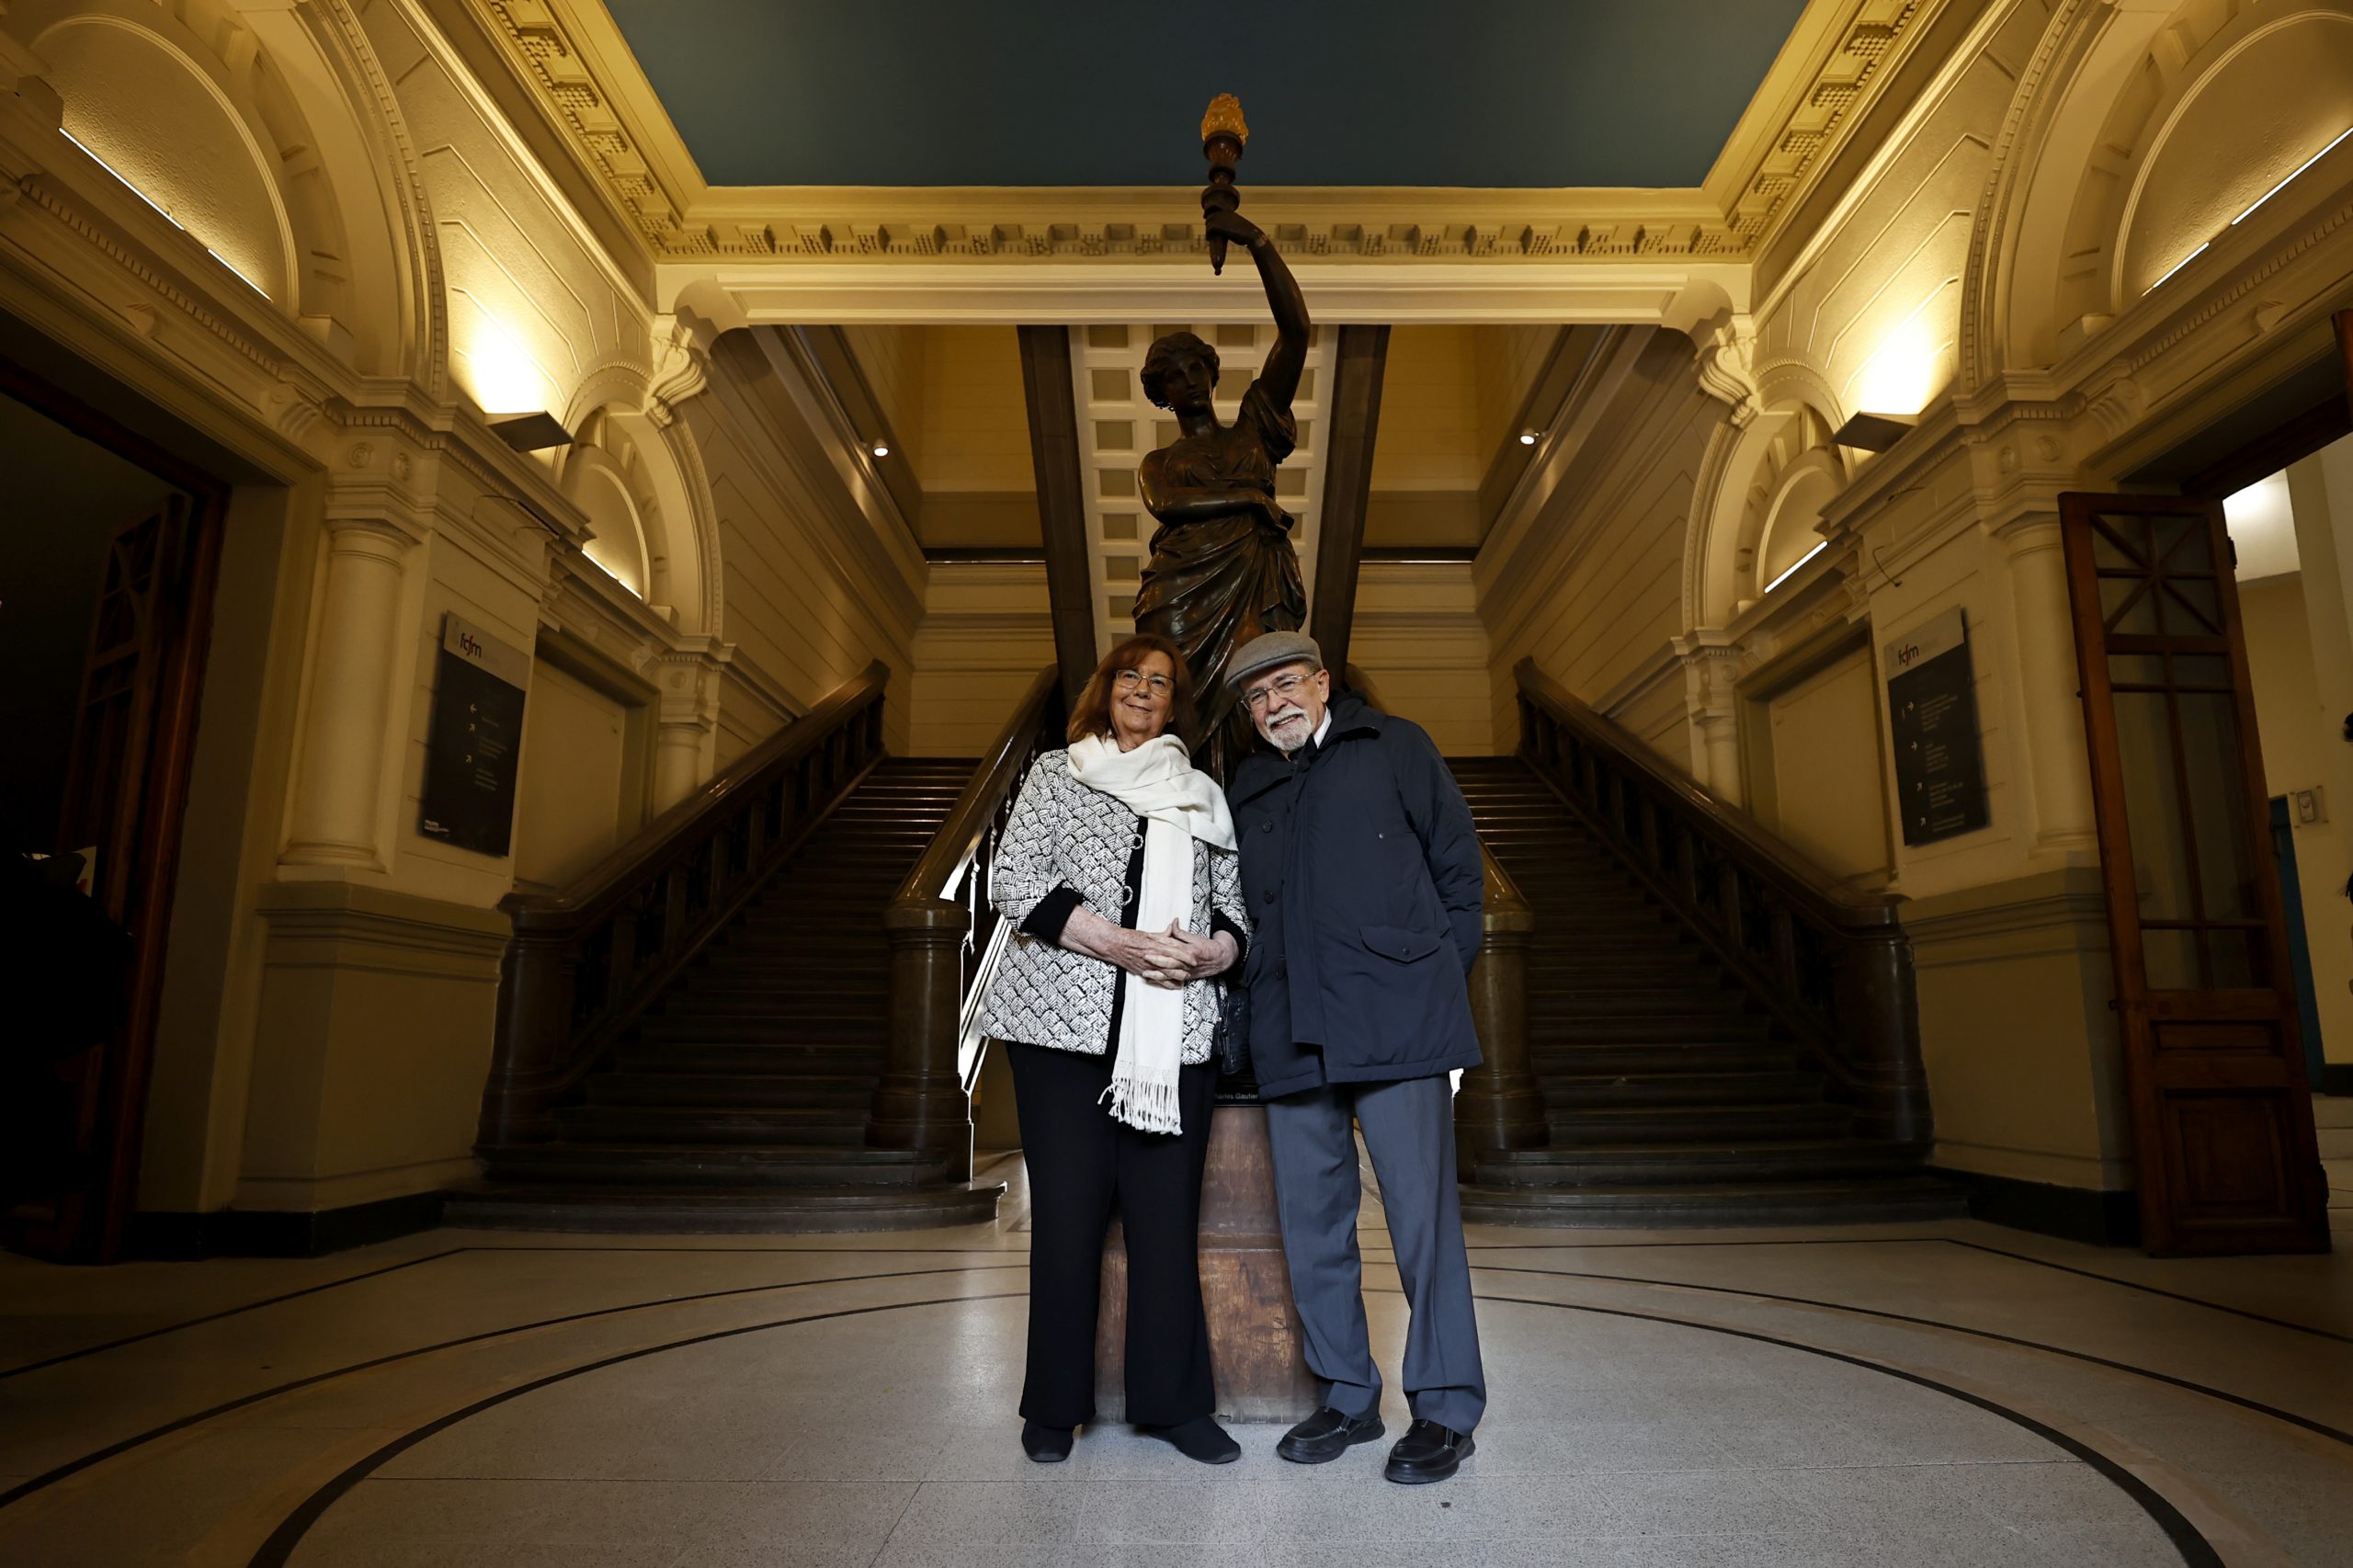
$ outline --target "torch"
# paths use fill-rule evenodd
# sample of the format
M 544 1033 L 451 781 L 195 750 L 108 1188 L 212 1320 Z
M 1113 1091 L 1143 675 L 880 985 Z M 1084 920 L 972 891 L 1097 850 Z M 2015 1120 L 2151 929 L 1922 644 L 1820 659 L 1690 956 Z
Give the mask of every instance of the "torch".
M 1200 194 L 1205 222 L 1216 211 L 1237 210 L 1240 199 L 1235 187 L 1235 168 L 1245 148 L 1248 131 L 1238 98 L 1230 94 L 1221 94 L 1211 102 L 1202 121 L 1203 152 L 1209 162 L 1209 181 Z M 1222 235 L 1211 235 L 1209 246 L 1213 273 L 1221 275 L 1228 244 Z

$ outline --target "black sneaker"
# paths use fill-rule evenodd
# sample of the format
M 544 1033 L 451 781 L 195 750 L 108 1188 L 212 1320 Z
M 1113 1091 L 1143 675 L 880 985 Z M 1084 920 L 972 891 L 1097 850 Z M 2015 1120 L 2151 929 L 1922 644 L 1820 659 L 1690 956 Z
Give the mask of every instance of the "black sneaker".
M 1291 1428 L 1279 1443 L 1276 1451 L 1283 1460 L 1304 1464 L 1325 1463 L 1339 1457 L 1349 1447 L 1376 1439 L 1385 1433 L 1378 1414 L 1351 1418 L 1326 1405 Z
M 1431 1420 L 1416 1419 L 1392 1449 L 1384 1471 L 1385 1478 L 1393 1483 L 1411 1484 L 1437 1482 L 1454 1475 L 1461 1460 L 1472 1455 L 1475 1446 L 1469 1433 L 1458 1433 Z

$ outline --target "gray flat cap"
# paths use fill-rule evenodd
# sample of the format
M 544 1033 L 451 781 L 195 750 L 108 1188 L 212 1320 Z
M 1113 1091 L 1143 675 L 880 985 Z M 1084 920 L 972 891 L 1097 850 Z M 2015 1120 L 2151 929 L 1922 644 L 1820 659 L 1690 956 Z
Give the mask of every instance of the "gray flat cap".
M 1225 677 L 1228 686 L 1237 687 L 1266 671 L 1303 661 L 1318 671 L 1324 667 L 1319 645 L 1312 637 L 1297 631 L 1278 631 L 1261 634 L 1238 649 L 1231 660 Z

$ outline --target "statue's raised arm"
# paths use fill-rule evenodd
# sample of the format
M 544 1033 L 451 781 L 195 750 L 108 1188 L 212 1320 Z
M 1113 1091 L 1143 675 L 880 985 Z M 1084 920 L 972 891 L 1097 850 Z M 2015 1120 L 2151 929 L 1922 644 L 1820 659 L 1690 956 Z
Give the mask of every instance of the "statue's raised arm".
M 1248 723 L 1222 680 L 1233 650 L 1264 631 L 1301 628 L 1306 608 L 1303 581 L 1290 536 L 1294 520 L 1276 497 L 1276 470 L 1298 443 L 1291 406 L 1304 366 L 1311 325 L 1302 294 L 1269 235 L 1229 208 L 1210 212 L 1207 232 L 1249 247 L 1276 319 L 1277 339 L 1230 425 L 1220 420 L 1212 399 L 1221 366 L 1215 348 L 1191 332 L 1172 333 L 1153 344 L 1141 374 L 1145 395 L 1176 415 L 1178 438 L 1144 458 L 1139 472 L 1140 495 L 1159 524 L 1133 610 L 1137 629 L 1168 637 L 1183 653 L 1199 697 L 1202 733 L 1193 739 L 1199 764 L 1221 778 L 1252 741 Z

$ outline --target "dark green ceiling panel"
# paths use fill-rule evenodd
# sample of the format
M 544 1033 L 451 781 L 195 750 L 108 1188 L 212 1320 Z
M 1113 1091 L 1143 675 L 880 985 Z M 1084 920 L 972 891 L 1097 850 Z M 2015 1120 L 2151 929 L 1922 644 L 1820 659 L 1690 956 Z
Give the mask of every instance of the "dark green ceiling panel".
M 608 0 L 611 10 L 706 176 L 713 185 L 1187 185 L 1201 178 L 1196 128 L 1208 99 L 1224 90 L 1240 95 L 1253 131 L 1242 180 L 1257 185 L 1691 187 L 1704 176 L 1803 7 L 1803 0 L 1286 0 L 1194 6 L 1072 0 Z

